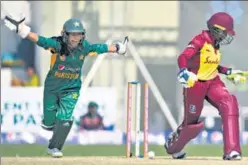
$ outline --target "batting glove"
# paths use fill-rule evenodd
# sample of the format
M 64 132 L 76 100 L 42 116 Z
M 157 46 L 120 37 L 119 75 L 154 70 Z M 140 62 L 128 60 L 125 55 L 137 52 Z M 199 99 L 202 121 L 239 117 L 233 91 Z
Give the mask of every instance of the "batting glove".
M 179 82 L 181 83 L 184 88 L 189 88 L 193 87 L 196 81 L 198 81 L 197 75 L 192 72 L 189 71 L 185 68 L 184 68 L 179 71 L 181 72 L 179 72 L 177 77 Z
M 231 68 L 229 68 L 226 73 L 226 75 L 237 74 L 242 74 L 244 72 L 241 70 L 235 70 Z
M 228 75 L 226 78 L 230 81 L 235 84 L 244 83 L 245 83 L 247 79 L 245 78 L 247 77 L 237 74 L 230 74 L 232 75 Z
M 11 31 L 15 31 L 21 38 L 26 38 L 27 36 L 30 32 L 31 28 L 28 26 L 24 24 L 24 22 L 25 18 L 24 18 L 20 20 L 18 20 L 9 16 L 6 16 L 4 20 L 5 24 L 5 26 L 11 30 Z

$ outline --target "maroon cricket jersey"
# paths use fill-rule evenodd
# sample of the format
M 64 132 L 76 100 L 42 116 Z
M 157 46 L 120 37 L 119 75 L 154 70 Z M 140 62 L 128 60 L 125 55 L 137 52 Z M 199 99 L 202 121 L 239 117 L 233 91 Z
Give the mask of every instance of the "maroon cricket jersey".
M 196 35 L 189 43 L 188 45 L 183 51 L 178 58 L 178 64 L 180 69 L 185 68 L 186 68 L 190 71 L 195 73 L 197 76 L 199 80 L 203 80 L 205 81 L 213 79 L 220 73 L 226 74 L 228 69 L 227 67 L 224 67 L 219 64 L 220 63 L 221 55 L 219 51 L 219 45 L 218 47 L 214 46 L 214 39 L 212 35 L 207 31 L 203 30 L 201 34 Z

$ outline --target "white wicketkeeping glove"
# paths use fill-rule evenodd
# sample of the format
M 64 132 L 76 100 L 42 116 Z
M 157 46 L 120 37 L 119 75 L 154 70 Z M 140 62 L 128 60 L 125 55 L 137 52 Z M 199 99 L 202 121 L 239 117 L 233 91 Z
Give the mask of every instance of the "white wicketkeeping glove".
M 127 50 L 127 46 L 128 42 L 129 41 L 128 36 L 126 36 L 123 42 L 124 43 L 118 42 L 116 45 L 117 49 L 117 53 L 121 55 L 124 55 L 125 54 Z
M 12 31 L 14 31 L 22 38 L 26 38 L 29 33 L 30 33 L 31 29 L 30 27 L 24 24 L 24 22 L 25 18 L 24 18 L 19 21 L 9 16 L 7 16 L 4 18 L 5 26 L 8 28 Z
M 182 69 L 181 69 L 177 76 L 178 80 L 183 87 L 185 88 L 189 88 L 193 87 L 198 80 L 197 75 L 194 73 L 189 71 L 185 68 L 184 68 Z

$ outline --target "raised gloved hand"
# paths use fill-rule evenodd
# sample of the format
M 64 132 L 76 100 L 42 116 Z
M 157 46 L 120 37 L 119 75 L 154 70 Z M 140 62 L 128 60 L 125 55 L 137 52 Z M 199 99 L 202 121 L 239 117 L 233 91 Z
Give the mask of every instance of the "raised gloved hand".
M 25 18 L 23 18 L 20 20 L 18 20 L 10 16 L 7 16 L 4 18 L 5 26 L 8 28 L 12 31 L 14 31 L 20 36 L 22 37 L 20 38 L 26 38 L 28 34 L 29 34 L 31 29 L 30 28 L 30 27 L 24 24 L 24 22 Z
M 244 71 L 240 70 L 236 70 L 231 68 L 229 68 L 227 72 L 227 75 L 236 74 L 240 74 L 240 75 L 244 74 Z
M 235 84 L 241 83 L 245 83 L 247 78 L 246 77 L 248 76 L 248 72 L 247 72 L 240 70 L 235 70 L 231 69 L 229 74 L 228 74 L 226 78 L 230 81 Z
M 230 81 L 235 84 L 241 83 L 245 83 L 247 79 L 246 77 L 239 74 L 230 74 L 232 75 L 228 75 L 226 78 Z
M 127 46 L 128 42 L 129 41 L 128 36 L 126 36 L 123 42 L 124 43 L 118 42 L 116 44 L 117 52 L 118 54 L 123 55 L 125 54 L 127 50 Z
M 184 88 L 189 88 L 193 87 L 196 81 L 198 81 L 197 75 L 192 72 L 189 71 L 185 68 L 184 68 L 179 71 L 181 72 L 179 72 L 177 77 L 179 82 L 181 83 Z

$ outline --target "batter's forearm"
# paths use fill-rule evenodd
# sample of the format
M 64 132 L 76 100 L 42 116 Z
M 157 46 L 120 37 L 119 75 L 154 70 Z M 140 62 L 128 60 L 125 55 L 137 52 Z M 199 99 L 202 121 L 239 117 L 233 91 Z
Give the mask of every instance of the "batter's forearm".
M 218 68 L 217 68 L 219 73 L 228 75 L 231 74 L 231 70 L 233 69 L 223 66 L 219 65 Z

